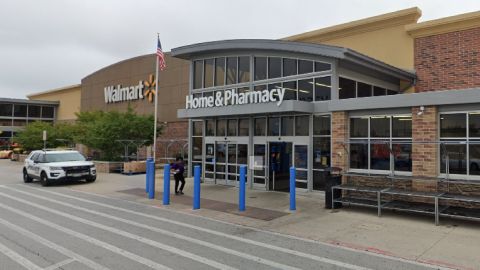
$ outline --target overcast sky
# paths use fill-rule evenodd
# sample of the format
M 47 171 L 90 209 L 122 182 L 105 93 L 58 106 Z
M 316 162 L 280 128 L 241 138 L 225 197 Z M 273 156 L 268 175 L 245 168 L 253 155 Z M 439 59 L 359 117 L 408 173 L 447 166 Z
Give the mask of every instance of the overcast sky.
M 103 67 L 125 59 L 144 54 L 153 53 L 156 49 L 156 33 L 159 31 L 164 51 L 168 51 L 172 48 L 199 42 L 228 39 L 251 38 L 275 39 L 333 25 L 397 10 L 417 6 L 423 11 L 420 21 L 428 20 L 480 10 L 480 0 L 459 0 L 451 1 L 425 0 L 421 1 L 405 0 L 338 0 L 334 1 L 308 0 L 202 0 L 41 0 L 3 0 L 0 9 L 0 97 L 23 98 L 28 94 L 79 83 L 83 77 Z

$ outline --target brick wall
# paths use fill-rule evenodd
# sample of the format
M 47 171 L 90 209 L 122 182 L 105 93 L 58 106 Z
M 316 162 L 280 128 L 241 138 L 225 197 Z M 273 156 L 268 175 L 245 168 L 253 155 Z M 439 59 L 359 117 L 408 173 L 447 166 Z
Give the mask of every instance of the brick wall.
M 349 121 L 347 112 L 332 112 L 332 126 L 331 128 L 332 132 L 331 136 L 332 146 L 332 167 L 340 167 L 344 173 L 348 168 L 348 154 L 345 150 L 345 146 L 344 141 L 348 140 L 348 131 Z
M 437 107 L 433 106 L 425 106 L 423 112 L 419 116 L 420 107 L 412 107 L 412 138 L 415 143 L 412 146 L 412 173 L 413 177 L 412 186 L 413 190 L 424 191 L 436 191 L 436 180 L 415 179 L 415 177 L 436 177 L 438 174 L 438 145 L 431 143 L 419 143 L 422 142 L 434 142 L 438 140 L 438 135 Z
M 157 146 L 157 157 L 162 161 L 166 157 L 171 158 L 181 154 L 183 145 L 187 143 L 188 135 L 188 121 L 182 121 L 180 122 L 170 122 L 166 123 L 163 127 L 162 134 L 158 137 Z M 184 155 L 187 155 L 187 151 L 188 147 L 185 147 Z M 168 154 L 166 152 L 167 146 L 168 148 Z M 168 146 L 170 144 L 170 148 Z
M 480 86 L 480 27 L 471 29 L 424 37 L 416 38 L 414 44 L 414 64 L 418 79 L 416 86 L 416 91 L 420 92 L 453 89 L 462 89 L 476 87 Z

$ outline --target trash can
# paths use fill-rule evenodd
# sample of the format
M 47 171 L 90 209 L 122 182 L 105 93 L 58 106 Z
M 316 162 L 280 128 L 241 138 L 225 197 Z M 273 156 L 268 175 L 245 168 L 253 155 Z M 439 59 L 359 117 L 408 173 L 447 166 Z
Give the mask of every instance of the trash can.
M 341 203 L 337 202 L 336 201 L 334 205 L 332 205 L 332 198 L 336 199 L 341 198 L 342 192 L 341 190 L 335 190 L 332 194 L 332 187 L 335 186 L 340 185 L 342 180 L 341 169 L 336 167 L 332 167 L 325 171 L 326 175 L 325 180 L 326 178 L 325 187 L 325 208 L 328 209 L 334 209 L 339 208 L 343 205 Z

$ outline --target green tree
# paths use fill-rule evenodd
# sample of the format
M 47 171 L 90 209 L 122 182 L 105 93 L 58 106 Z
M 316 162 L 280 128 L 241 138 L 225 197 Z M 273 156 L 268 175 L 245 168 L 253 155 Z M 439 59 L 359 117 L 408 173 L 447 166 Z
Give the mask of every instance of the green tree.
M 19 143 L 25 150 L 29 151 L 34 150 L 43 149 L 44 145 L 43 138 L 43 131 L 46 130 L 47 132 L 47 148 L 54 148 L 64 146 L 69 143 L 73 143 L 74 138 L 76 131 L 76 127 L 72 124 L 64 123 L 53 125 L 47 122 L 36 121 L 27 125 L 23 130 L 19 131 L 14 139 L 14 141 Z
M 154 116 L 137 115 L 132 108 L 129 107 L 126 112 L 119 112 L 115 111 L 105 112 L 101 111 L 87 112 L 82 112 L 77 114 L 77 126 L 76 141 L 81 143 L 91 148 L 101 151 L 101 159 L 106 160 L 119 160 L 124 151 L 124 146 L 117 141 L 122 140 L 145 140 L 144 145 L 150 145 L 153 143 L 154 123 Z

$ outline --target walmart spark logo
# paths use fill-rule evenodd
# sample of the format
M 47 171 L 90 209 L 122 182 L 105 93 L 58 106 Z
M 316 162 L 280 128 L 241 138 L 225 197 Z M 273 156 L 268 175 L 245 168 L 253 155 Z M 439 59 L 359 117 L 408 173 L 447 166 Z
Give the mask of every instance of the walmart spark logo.
M 145 91 L 144 95 L 148 98 L 149 102 L 152 102 L 156 94 L 156 89 L 155 91 L 156 85 L 155 77 L 152 73 L 151 75 L 150 73 L 149 80 L 144 82 L 145 86 L 146 91 Z

